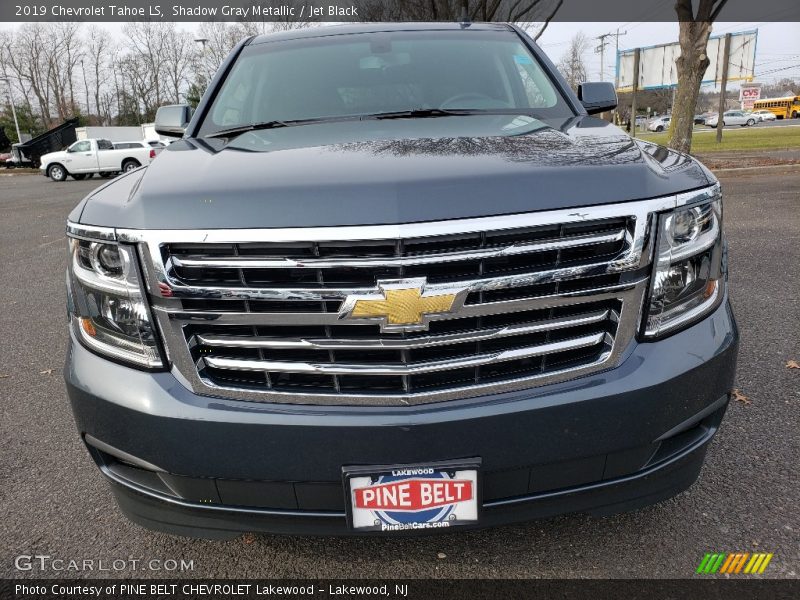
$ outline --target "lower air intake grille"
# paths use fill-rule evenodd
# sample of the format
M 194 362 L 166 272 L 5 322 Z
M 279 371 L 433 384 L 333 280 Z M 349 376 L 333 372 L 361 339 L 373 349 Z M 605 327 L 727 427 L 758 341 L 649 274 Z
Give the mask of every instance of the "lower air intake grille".
M 618 300 L 580 305 L 432 322 L 428 333 L 381 333 L 378 324 L 335 328 L 322 326 L 278 326 L 234 327 L 192 324 L 183 329 L 193 358 L 200 369 L 200 375 L 217 385 L 289 392 L 403 394 L 496 382 L 511 378 L 534 376 L 599 361 L 611 351 L 621 308 Z

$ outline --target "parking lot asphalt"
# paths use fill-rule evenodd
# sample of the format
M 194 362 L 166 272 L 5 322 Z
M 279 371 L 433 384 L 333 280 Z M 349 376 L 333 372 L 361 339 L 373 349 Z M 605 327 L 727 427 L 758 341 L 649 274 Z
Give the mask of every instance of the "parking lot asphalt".
M 411 539 L 244 536 L 228 542 L 198 541 L 150 532 L 128 522 L 118 511 L 107 486 L 79 440 L 67 402 L 61 374 L 66 346 L 64 275 L 66 257 L 64 222 L 71 208 L 102 180 L 52 182 L 36 175 L 0 175 L 0 391 L 0 577 L 89 577 L 354 577 L 691 577 L 705 552 L 769 552 L 775 555 L 764 577 L 800 577 L 800 474 L 800 370 L 786 367 L 787 360 L 800 361 L 800 168 L 722 176 L 731 265 L 730 292 L 742 334 L 737 384 L 743 398 L 732 402 L 697 484 L 678 497 L 640 511 L 604 518 L 575 515 L 499 528 Z M 14 569 L 14 556 L 39 554 L 68 560 L 127 561 L 121 570 L 22 572 Z M 193 560 L 193 569 L 185 572 L 134 570 L 131 560 L 182 559 Z

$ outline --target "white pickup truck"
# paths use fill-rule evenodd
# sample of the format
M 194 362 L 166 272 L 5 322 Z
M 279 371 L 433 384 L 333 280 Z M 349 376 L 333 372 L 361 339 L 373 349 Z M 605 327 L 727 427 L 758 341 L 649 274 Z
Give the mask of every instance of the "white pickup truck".
M 111 141 L 104 139 L 87 139 L 77 141 L 63 151 L 49 153 L 42 156 L 40 166 L 43 175 L 48 176 L 55 181 L 64 181 L 69 175 L 78 180 L 83 179 L 97 173 L 105 177 L 109 177 L 118 172 L 126 172 L 148 164 L 156 155 L 156 151 L 146 143 L 127 144 L 125 149 L 117 149 Z

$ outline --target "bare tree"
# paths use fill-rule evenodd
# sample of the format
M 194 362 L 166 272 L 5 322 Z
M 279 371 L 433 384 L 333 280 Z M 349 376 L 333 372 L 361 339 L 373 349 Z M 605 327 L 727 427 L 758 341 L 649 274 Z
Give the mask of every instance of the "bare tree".
M 49 43 L 45 48 L 48 67 L 48 79 L 52 88 L 59 119 L 64 120 L 71 118 L 79 111 L 75 98 L 75 80 L 77 68 L 83 57 L 82 41 L 79 34 L 81 24 L 76 22 L 62 22 L 48 24 Z
M 195 79 L 200 81 L 201 92 L 207 85 L 211 77 L 236 44 L 244 35 L 231 23 L 214 21 L 216 22 L 202 22 L 199 27 L 196 38 L 205 40 L 202 46 L 196 45 L 193 55 L 193 68 Z
M 165 38 L 162 59 L 162 66 L 168 89 L 171 96 L 170 101 L 177 103 L 181 101 L 181 97 L 191 78 L 190 69 L 193 62 L 194 48 L 194 42 L 187 32 L 174 30 L 174 25 L 172 35 Z
M 141 112 L 147 114 L 154 113 L 156 108 L 161 105 L 166 92 L 164 82 L 166 77 L 164 73 L 163 56 L 169 39 L 174 33 L 174 23 L 140 22 L 130 22 L 122 29 L 128 38 L 128 46 L 132 49 L 123 61 L 130 84 L 132 92 L 140 104 Z
M 105 29 L 92 25 L 88 29 L 85 41 L 86 56 L 85 61 L 91 77 L 91 90 L 87 90 L 87 95 L 91 95 L 94 101 L 95 112 L 100 122 L 109 123 L 111 118 L 109 100 L 109 76 L 117 53 L 110 35 Z
M 559 70 L 572 88 L 576 90 L 579 84 L 587 80 L 587 70 L 585 56 L 590 46 L 589 38 L 582 32 L 578 31 L 570 41 L 567 51 L 558 64 Z
M 681 152 L 689 152 L 691 148 L 693 128 L 693 117 L 702 78 L 710 63 L 706 52 L 712 25 L 728 0 L 698 0 L 697 5 L 697 13 L 693 10 L 692 0 L 677 0 L 675 7 L 679 22 L 679 40 L 681 55 L 676 61 L 678 81 L 670 126 L 670 147 Z
M 539 22 L 544 24 L 538 35 L 542 33 L 562 4 L 564 0 L 407 0 L 389 3 L 382 0 L 361 0 L 356 3 L 361 18 L 368 21 L 404 21 L 423 20 L 456 21 L 466 16 L 471 21 L 501 21 L 519 23 L 528 23 Z
M 538 40 L 546 30 L 552 20 L 563 4 L 564 0 L 559 0 L 551 7 L 549 14 L 545 15 L 544 21 L 540 24 L 529 22 L 521 22 L 517 24 L 530 35 L 531 35 L 534 41 L 538 41 Z M 531 29 L 538 27 L 534 33 L 531 33 Z
M 44 49 L 46 35 L 44 31 L 44 25 L 37 23 L 22 25 L 8 41 L 3 53 L 6 58 L 9 68 L 23 87 L 23 93 L 35 98 L 38 104 L 38 111 L 46 125 L 51 123 L 50 90 L 48 82 L 46 61 L 44 57 Z

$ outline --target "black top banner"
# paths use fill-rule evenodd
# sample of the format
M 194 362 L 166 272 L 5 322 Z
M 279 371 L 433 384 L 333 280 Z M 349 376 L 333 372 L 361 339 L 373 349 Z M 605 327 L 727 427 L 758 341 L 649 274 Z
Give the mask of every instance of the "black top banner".
M 459 21 L 464 19 L 473 21 L 556 22 L 668 22 L 678 20 L 674 0 L 367 0 L 149 0 L 3 0 L 0 4 L 0 21 L 9 22 L 57 21 L 114 22 L 145 21 L 163 22 L 212 21 L 254 21 L 300 23 L 380 21 Z M 715 21 L 800 22 L 800 2 L 795 0 L 693 0 L 693 18 L 712 13 L 721 5 Z

